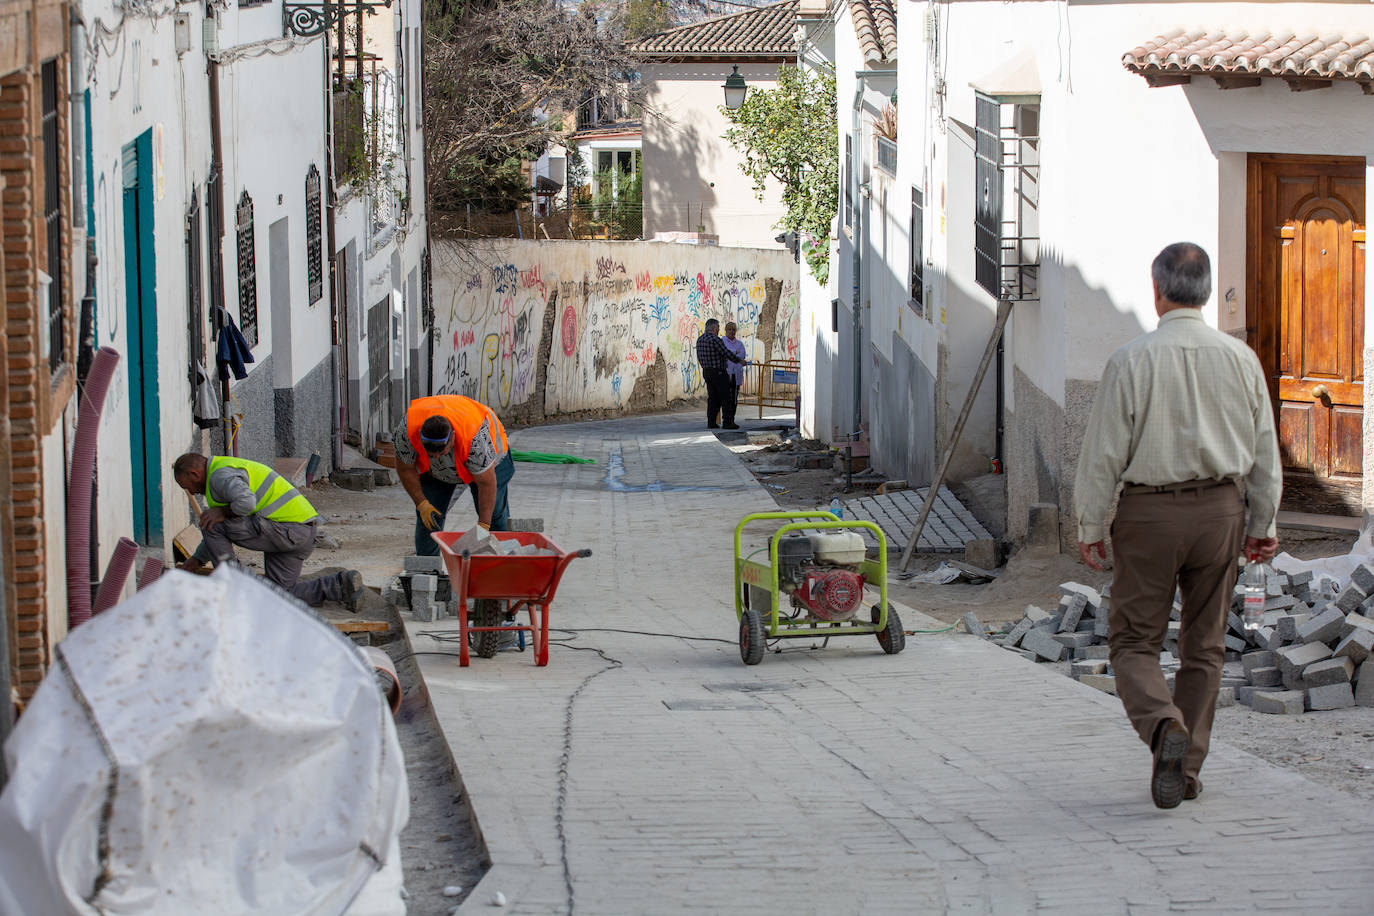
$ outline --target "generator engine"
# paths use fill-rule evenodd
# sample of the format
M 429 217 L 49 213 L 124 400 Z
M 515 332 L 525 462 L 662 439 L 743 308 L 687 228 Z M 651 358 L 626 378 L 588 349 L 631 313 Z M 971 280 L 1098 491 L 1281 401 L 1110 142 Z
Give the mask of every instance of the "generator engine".
M 806 608 L 814 617 L 827 621 L 843 621 L 852 619 L 862 604 L 865 581 L 860 569 L 866 551 L 862 536 L 852 531 L 826 531 L 811 534 L 793 533 L 783 538 L 778 545 L 779 582 L 781 590 L 791 595 L 794 606 Z

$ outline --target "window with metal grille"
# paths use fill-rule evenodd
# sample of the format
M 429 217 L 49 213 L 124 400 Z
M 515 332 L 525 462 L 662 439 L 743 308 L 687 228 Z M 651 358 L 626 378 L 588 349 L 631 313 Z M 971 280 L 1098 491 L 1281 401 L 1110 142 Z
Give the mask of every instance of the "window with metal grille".
M 305 182 L 305 195 L 307 248 L 306 259 L 308 286 L 308 302 L 312 305 L 322 299 L 323 283 L 323 268 L 321 218 L 321 188 L 320 175 L 316 166 L 312 163 L 307 174 Z
M 203 330 L 204 318 L 202 298 L 202 278 L 201 263 L 202 255 L 201 210 L 197 192 L 193 189 L 186 218 L 186 233 L 185 237 L 188 315 L 188 334 L 190 361 L 189 373 L 193 391 L 197 381 L 197 364 L 203 364 L 205 359 Z
M 845 135 L 845 161 L 843 178 L 844 184 L 844 227 L 853 227 L 853 203 L 852 190 L 853 174 L 852 135 Z
M 240 330 L 250 347 L 255 347 L 258 342 L 258 320 L 253 203 L 246 190 L 242 194 L 237 207 L 237 257 L 240 321 Z
M 44 193 L 43 209 L 46 245 L 46 272 L 50 277 L 47 305 L 48 339 L 48 358 L 50 370 L 55 371 L 66 359 L 64 327 L 64 269 L 62 251 L 60 151 L 58 113 L 58 70 L 55 58 L 41 65 L 41 122 L 43 149 Z
M 910 275 L 910 296 L 912 306 L 918 314 L 924 315 L 923 260 L 923 192 L 914 186 L 911 191 L 911 210 L 909 231 Z
M 975 277 L 977 284 L 995 297 L 1000 297 L 1001 245 L 1003 195 L 1001 161 L 1000 126 L 1000 106 L 996 100 L 978 94 L 976 98 L 975 136 L 975 173 L 976 177 L 975 200 Z

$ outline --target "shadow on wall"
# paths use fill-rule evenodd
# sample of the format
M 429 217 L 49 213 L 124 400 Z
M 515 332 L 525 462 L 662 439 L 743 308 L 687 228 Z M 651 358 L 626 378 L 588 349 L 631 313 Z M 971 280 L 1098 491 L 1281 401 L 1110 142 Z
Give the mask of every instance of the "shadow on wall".
M 1042 301 L 1016 304 L 1015 361 L 1009 363 L 1008 383 L 1012 388 L 1014 409 L 1006 416 L 1004 471 L 1007 476 L 1007 537 L 1021 541 L 1026 535 L 1030 507 L 1036 503 L 1051 503 L 1059 508 L 1061 549 L 1071 550 L 1076 543 L 1073 485 L 1086 427 L 1105 362 L 1118 347 L 1155 328 L 1143 325 L 1137 312 L 1116 303 L 1106 291 L 1090 285 L 1077 267 L 1063 264 L 1061 251 L 1045 248 L 1041 253 Z M 1067 378 L 1067 366 L 1046 366 L 1027 361 L 1039 353 L 1076 353 L 1080 362 L 1087 347 L 1094 356 L 1095 370 L 1090 378 Z M 1064 378 L 1062 392 L 1045 390 L 1046 380 Z M 1144 297 L 1149 295 L 1148 268 L 1140 277 Z
M 551 418 L 616 415 L 633 410 L 652 410 L 705 395 L 694 345 L 708 318 L 736 322 L 752 359 L 796 358 L 800 329 L 797 267 L 786 251 L 704 247 L 657 243 L 490 240 L 484 247 L 454 251 L 454 243 L 436 242 L 435 277 L 435 392 L 463 394 L 488 403 L 508 422 L 536 422 Z
M 706 233 L 719 233 L 712 214 L 719 200 L 710 178 L 719 168 L 722 160 L 721 145 L 725 142 L 718 137 L 704 135 L 697 123 L 681 123 L 662 115 L 653 115 L 650 121 L 644 160 L 644 180 L 645 234 L 674 231 L 695 232 L 702 224 Z

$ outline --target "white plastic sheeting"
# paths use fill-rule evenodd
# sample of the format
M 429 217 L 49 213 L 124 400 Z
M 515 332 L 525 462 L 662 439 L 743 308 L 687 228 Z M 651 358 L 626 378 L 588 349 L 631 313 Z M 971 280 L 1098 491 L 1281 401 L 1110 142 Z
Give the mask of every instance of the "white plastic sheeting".
M 1347 554 L 1303 560 L 1294 557 L 1286 552 L 1278 554 L 1272 562 L 1275 569 L 1283 573 L 1294 574 L 1309 571 L 1313 573 L 1314 580 L 1318 582 L 1323 578 L 1332 579 L 1338 589 L 1347 585 L 1355 568 L 1362 564 L 1374 565 L 1374 530 L 1367 518 L 1350 550 Z
M 326 623 L 258 578 L 224 567 L 208 578 L 175 572 L 77 629 L 57 647 L 55 663 L 4 748 L 12 776 L 0 800 L 0 914 L 341 914 L 379 916 L 402 913 L 398 836 L 409 815 L 405 769 L 391 714 L 357 648 Z

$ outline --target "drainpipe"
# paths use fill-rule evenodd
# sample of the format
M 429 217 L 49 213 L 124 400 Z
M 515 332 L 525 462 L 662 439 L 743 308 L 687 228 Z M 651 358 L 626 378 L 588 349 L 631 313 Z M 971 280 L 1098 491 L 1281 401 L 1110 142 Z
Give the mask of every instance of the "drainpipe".
M 213 329 L 216 336 L 223 331 L 224 323 L 224 281 L 223 256 L 225 194 L 223 183 L 223 168 L 219 76 L 216 56 L 218 52 L 218 25 L 214 2 L 206 2 L 203 30 L 203 49 L 206 55 L 206 69 L 208 86 L 211 151 L 210 171 L 207 182 L 207 197 L 211 225 L 209 229 L 209 288 Z M 232 424 L 229 380 L 225 377 L 221 382 L 221 398 L 224 406 L 221 412 L 225 451 L 229 452 L 232 439 Z
M 1004 344 L 1005 334 L 999 336 L 996 349 L 995 364 L 996 385 L 995 402 L 995 444 L 993 466 L 993 472 L 1000 474 L 1005 472 L 1003 461 L 1005 418 L 1005 380 Z
M 335 314 L 346 307 L 346 299 L 342 302 L 334 302 L 339 290 L 338 281 L 339 267 L 336 246 L 336 215 L 337 199 L 335 178 L 333 169 L 334 115 L 330 41 L 327 35 L 322 48 L 322 62 L 324 78 L 325 185 L 325 223 L 329 270 L 329 291 Z M 331 466 L 336 469 L 343 466 L 342 442 L 343 426 L 342 409 L 343 395 L 341 389 L 345 382 L 342 376 L 341 348 L 345 342 L 339 339 L 338 326 L 333 326 L 330 333 L 332 338 L 331 357 L 333 365 L 331 392 L 332 427 L 331 440 Z M 342 68 L 343 32 L 340 28 L 339 51 Z

